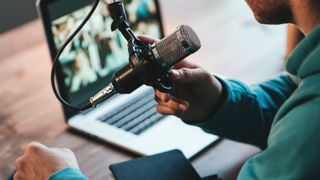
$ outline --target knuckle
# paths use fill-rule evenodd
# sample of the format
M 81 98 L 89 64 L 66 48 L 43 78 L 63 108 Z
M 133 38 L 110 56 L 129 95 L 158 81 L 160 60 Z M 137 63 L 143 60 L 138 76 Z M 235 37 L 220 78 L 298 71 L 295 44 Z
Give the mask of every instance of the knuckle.
M 26 152 L 33 153 L 38 153 L 40 151 L 40 147 L 39 143 L 35 142 L 30 143 L 27 147 Z
M 71 150 L 67 148 L 63 148 L 62 150 L 66 153 L 70 154 L 74 154 Z
M 157 105 L 159 106 L 156 106 L 157 111 L 161 114 L 167 115 L 166 114 L 164 110 L 161 106 Z
M 161 113 L 162 115 L 162 109 L 158 104 L 156 107 L 157 112 Z
M 29 145 L 27 148 L 26 153 L 37 153 L 38 152 L 38 148 L 37 147 L 33 145 Z
M 213 75 L 204 69 L 202 68 L 198 68 L 197 70 L 203 79 L 203 80 L 207 80 L 208 81 L 212 79 L 213 77 L 212 78 Z
M 212 79 L 213 77 L 211 76 L 214 76 L 209 73 L 205 72 L 203 73 L 204 79 L 208 80 L 208 81 Z
M 189 71 L 187 68 L 184 68 L 180 69 L 180 70 L 183 75 L 187 75 Z
M 155 93 L 155 97 L 159 97 L 158 98 L 160 97 L 162 93 L 157 90 Z
M 174 110 L 168 107 L 158 106 L 156 108 L 159 113 L 165 115 L 174 115 L 175 114 L 175 110 Z
M 165 93 L 163 93 L 158 90 L 157 89 L 155 95 L 159 97 L 160 96 L 163 94 Z
M 16 159 L 15 164 L 16 168 L 19 169 L 23 169 L 25 167 L 26 163 L 26 162 L 23 157 L 20 157 Z
M 66 152 L 71 152 L 71 150 L 67 148 L 62 148 L 61 150 L 65 151 Z
M 171 100 L 167 103 L 170 108 L 178 109 L 179 108 L 179 104 L 173 100 Z
M 164 93 L 158 93 L 156 96 L 158 102 L 167 102 L 168 100 L 168 95 Z
M 160 97 L 162 101 L 165 101 L 166 97 L 166 94 L 161 94 Z
M 188 68 L 183 68 L 182 67 L 181 72 L 184 78 L 188 78 L 192 77 L 193 71 L 192 71 Z
M 24 177 L 22 173 L 18 172 L 16 172 L 13 178 L 13 180 L 20 180 L 24 179 Z

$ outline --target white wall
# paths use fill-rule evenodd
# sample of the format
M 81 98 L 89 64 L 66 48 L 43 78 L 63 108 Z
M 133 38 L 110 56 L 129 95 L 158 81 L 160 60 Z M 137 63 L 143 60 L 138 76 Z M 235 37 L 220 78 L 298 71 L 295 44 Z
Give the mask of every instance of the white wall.
M 1 33 L 8 30 L 12 28 L 23 24 L 37 17 L 35 5 L 35 0 L 0 0 L 0 33 Z
M 202 48 L 196 54 L 189 58 L 209 70 L 215 73 L 222 74 L 229 77 L 239 79 L 251 83 L 262 81 L 273 77 L 279 74 L 282 70 L 284 63 L 284 57 L 286 41 L 286 30 L 285 26 L 271 26 L 261 25 L 256 22 L 250 10 L 244 0 L 196 0 L 192 1 L 180 0 L 160 0 L 164 21 L 166 28 L 166 33 L 172 32 L 179 24 L 187 24 L 193 27 L 200 37 L 202 44 Z

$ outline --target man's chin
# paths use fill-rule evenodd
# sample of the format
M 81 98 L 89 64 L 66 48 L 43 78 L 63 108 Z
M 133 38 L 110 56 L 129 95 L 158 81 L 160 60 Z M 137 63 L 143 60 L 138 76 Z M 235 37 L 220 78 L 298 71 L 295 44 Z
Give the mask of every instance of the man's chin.
M 255 8 L 253 12 L 256 20 L 257 21 L 262 24 L 276 25 L 281 24 L 290 23 L 292 22 L 293 16 L 291 10 L 287 6 L 283 5 L 284 6 L 278 6 L 277 8 L 271 9 L 263 9 Z
M 290 20 L 286 18 L 285 19 L 273 18 L 271 17 L 267 18 L 257 15 L 254 16 L 257 22 L 261 24 L 272 25 L 278 25 L 283 24 L 290 23 Z
M 259 16 L 255 16 L 256 21 L 261 24 L 271 25 L 275 25 L 280 24 L 282 23 L 276 23 L 269 20 L 265 18 L 263 18 Z

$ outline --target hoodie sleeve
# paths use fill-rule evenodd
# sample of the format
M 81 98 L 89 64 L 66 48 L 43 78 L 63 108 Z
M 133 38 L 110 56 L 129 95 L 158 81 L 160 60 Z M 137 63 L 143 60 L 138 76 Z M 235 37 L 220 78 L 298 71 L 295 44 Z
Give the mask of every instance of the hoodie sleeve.
M 320 175 L 319 168 L 320 170 L 320 144 L 319 146 L 320 133 L 319 129 L 320 125 L 319 119 L 320 115 L 319 106 L 320 108 L 320 98 L 316 98 L 311 100 L 309 96 L 305 101 L 294 107 L 285 115 L 280 119 L 278 121 L 279 123 L 273 125 L 268 141 L 268 148 L 248 160 L 242 168 L 238 178 L 240 180 L 263 179 L 319 179 Z
M 79 169 L 71 168 L 64 168 L 51 175 L 48 179 L 49 180 L 88 180 L 88 178 L 87 178 L 83 175 Z
M 222 84 L 226 95 L 225 99 L 220 108 L 213 116 L 203 123 L 197 125 L 207 132 L 215 134 L 230 139 L 255 145 L 263 149 L 266 147 L 267 139 L 274 117 L 279 108 L 288 98 L 296 88 L 296 84 L 291 79 L 288 75 L 283 75 L 275 79 L 250 87 L 238 81 L 232 80 L 226 80 L 218 79 Z

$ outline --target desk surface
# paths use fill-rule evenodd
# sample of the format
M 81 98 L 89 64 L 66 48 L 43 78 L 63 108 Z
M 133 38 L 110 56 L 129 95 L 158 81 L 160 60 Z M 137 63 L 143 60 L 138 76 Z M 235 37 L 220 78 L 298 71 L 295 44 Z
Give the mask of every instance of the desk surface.
M 37 20 L 6 33 L 0 35 L 0 136 L 0 179 L 4 179 L 14 168 L 14 161 L 22 152 L 25 145 L 32 141 L 38 141 L 52 146 L 65 147 L 69 148 L 75 152 L 84 174 L 93 179 L 111 179 L 108 166 L 113 163 L 135 158 L 135 155 L 113 146 L 87 137 L 69 130 L 65 124 L 63 118 L 61 106 L 54 97 L 49 83 L 50 65 L 50 58 L 40 22 Z M 179 0 L 173 2 L 164 0 L 160 2 L 164 10 L 164 19 L 167 32 L 171 31 L 175 25 L 185 23 L 187 18 L 190 25 L 194 26 L 200 37 L 208 37 L 203 42 L 203 50 L 193 57 L 200 64 L 209 70 L 250 82 L 255 82 L 266 79 L 279 73 L 282 67 L 282 52 L 284 55 L 284 39 L 283 28 L 269 28 L 255 24 L 243 2 L 228 0 L 223 1 L 213 0 L 205 0 L 200 4 L 195 4 L 183 10 L 177 15 L 174 7 L 185 1 Z M 209 148 L 191 161 L 202 176 L 217 173 L 226 179 L 233 179 L 247 158 L 258 152 L 258 148 L 227 140 L 223 140 Z M 201 21 L 189 14 L 190 7 L 194 7 L 200 13 Z M 271 54 L 270 56 L 262 58 L 265 54 Z M 244 57 L 239 60 L 234 57 Z M 255 34 L 255 38 L 251 38 L 252 34 Z M 259 43 L 264 40 L 264 44 Z

